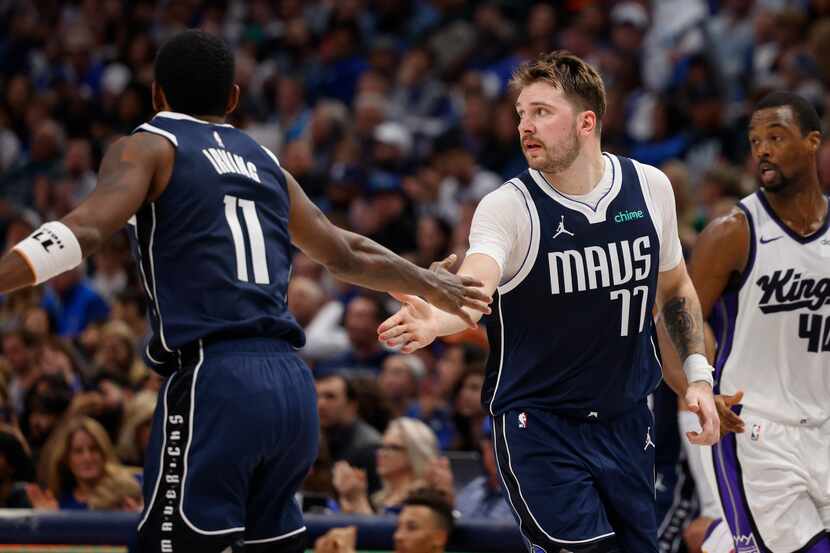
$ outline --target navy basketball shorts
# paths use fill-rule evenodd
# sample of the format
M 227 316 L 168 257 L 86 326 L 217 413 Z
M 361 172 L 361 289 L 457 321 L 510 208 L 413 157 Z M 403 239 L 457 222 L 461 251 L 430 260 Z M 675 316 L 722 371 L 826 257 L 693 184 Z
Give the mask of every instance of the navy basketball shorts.
M 652 414 L 644 402 L 633 409 L 611 420 L 578 420 L 542 410 L 508 411 L 494 418 L 493 442 L 504 493 L 513 511 L 530 553 L 653 553 L 657 553 L 654 483 L 655 452 Z
M 152 425 L 144 478 L 144 509 L 138 527 L 138 550 L 143 553 L 219 553 L 223 551 L 286 552 L 303 551 L 306 539 L 302 513 L 293 496 L 307 474 L 317 454 L 319 425 L 314 384 L 310 371 L 290 345 L 275 340 L 249 339 L 218 342 L 196 347 L 191 359 L 184 359 L 182 367 L 166 380 L 161 390 Z

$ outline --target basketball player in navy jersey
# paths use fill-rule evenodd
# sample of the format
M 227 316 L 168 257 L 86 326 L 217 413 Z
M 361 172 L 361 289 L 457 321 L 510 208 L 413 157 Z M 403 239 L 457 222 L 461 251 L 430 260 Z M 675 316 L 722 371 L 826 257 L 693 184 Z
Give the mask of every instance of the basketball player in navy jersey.
M 379 290 L 396 290 L 421 296 L 471 322 L 463 307 L 486 311 L 489 300 L 472 276 L 456 276 L 447 271 L 451 258 L 429 270 L 420 269 L 364 237 L 336 228 L 310 201 L 273 154 L 223 120 L 238 105 L 239 87 L 233 83 L 234 56 L 220 39 L 199 31 L 188 31 L 171 38 L 158 52 L 152 91 L 157 116 L 111 146 L 103 159 L 96 190 L 75 210 L 60 221 L 47 222 L 0 260 L 0 288 L 3 292 L 39 283 L 74 267 L 128 222 L 138 266 L 149 302 L 152 333 L 144 352 L 146 362 L 169 377 L 160 393 L 144 475 L 144 511 L 139 524 L 138 544 L 142 552 L 180 553 L 233 551 L 286 552 L 303 551 L 305 526 L 293 496 L 317 455 L 318 425 L 314 387 L 310 372 L 294 352 L 304 344 L 304 334 L 285 306 L 291 266 L 292 243 L 344 281 Z
M 661 379 L 652 339 L 652 308 L 656 302 L 686 369 L 664 374 L 667 380 L 700 416 L 702 432 L 688 435 L 695 444 L 712 444 L 718 437 L 718 420 L 712 395 L 711 368 L 704 356 L 703 324 L 698 300 L 681 256 L 672 191 L 666 176 L 659 170 L 622 157 L 602 153 L 600 146 L 600 123 L 605 107 L 605 89 L 595 69 L 567 52 L 553 52 L 521 66 L 513 76 L 521 144 L 530 168 L 484 198 L 477 209 L 470 233 L 470 249 L 458 273 L 482 280 L 486 293 L 495 293 L 493 314 L 485 318 L 491 349 L 482 399 L 494 422 L 494 447 L 504 488 L 530 552 L 657 552 L 654 489 L 654 424 L 645 399 Z M 406 305 L 379 328 L 380 339 L 409 352 L 466 327 L 459 317 L 443 314 L 416 297 L 397 295 Z
M 817 172 L 817 153 L 821 144 L 821 120 L 809 101 L 793 93 L 773 92 L 760 101 L 751 114 L 749 140 L 761 189 L 742 199 L 731 213 L 710 223 L 698 239 L 690 264 L 690 273 L 700 298 L 703 314 L 717 326 L 716 388 L 722 428 L 730 432 L 711 451 L 704 449 L 704 460 L 738 553 L 793 551 L 809 553 L 830 553 L 830 323 L 830 217 L 827 198 L 822 191 Z

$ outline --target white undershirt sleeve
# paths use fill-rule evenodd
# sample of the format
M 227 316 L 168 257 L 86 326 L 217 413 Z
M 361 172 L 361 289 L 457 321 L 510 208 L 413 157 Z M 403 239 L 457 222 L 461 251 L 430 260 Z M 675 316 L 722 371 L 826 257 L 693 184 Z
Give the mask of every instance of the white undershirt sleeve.
M 682 248 L 679 236 L 674 195 L 672 186 L 667 176 L 657 168 L 643 163 L 642 166 L 653 201 L 656 212 L 654 216 L 660 218 L 658 229 L 660 236 L 660 262 L 659 271 L 663 272 L 676 268 L 682 259 Z
M 483 197 L 476 209 L 472 222 L 469 239 L 470 245 L 466 255 L 476 253 L 488 255 L 495 260 L 501 270 L 500 285 L 510 279 L 519 271 L 530 240 L 530 223 L 525 201 L 520 191 L 510 183 L 506 183 L 497 189 Z

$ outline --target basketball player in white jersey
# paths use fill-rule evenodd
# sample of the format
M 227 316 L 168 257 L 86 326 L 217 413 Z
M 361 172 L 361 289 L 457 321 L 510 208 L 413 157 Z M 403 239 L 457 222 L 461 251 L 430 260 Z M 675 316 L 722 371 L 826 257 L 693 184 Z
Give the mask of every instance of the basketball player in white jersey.
M 712 317 L 717 343 L 716 382 L 722 430 L 731 431 L 703 459 L 713 465 L 715 486 L 738 553 L 761 552 L 830 553 L 830 335 L 830 235 L 827 198 L 822 193 L 818 178 L 816 155 L 821 142 L 820 119 L 810 104 L 798 95 L 778 91 L 767 96 L 755 107 L 748 130 L 752 155 L 757 164 L 761 190 L 741 200 L 732 213 L 711 223 L 701 235 L 689 266 L 706 318 Z M 741 401 L 730 410 L 727 404 L 736 399 Z

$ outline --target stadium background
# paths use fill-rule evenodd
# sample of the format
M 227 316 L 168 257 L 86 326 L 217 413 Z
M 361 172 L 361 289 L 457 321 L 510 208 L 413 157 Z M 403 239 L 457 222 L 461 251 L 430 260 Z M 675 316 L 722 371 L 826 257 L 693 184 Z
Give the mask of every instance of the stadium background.
M 687 254 L 703 226 L 756 186 L 746 140 L 747 115 L 753 102 L 772 89 L 797 91 L 815 104 L 826 125 L 830 71 L 830 0 L 691 0 L 615 1 L 565 0 L 560 2 L 424 0 L 144 1 L 95 0 L 67 2 L 0 0 L 0 231 L 6 250 L 43 221 L 63 217 L 95 186 L 95 171 L 108 145 L 152 116 L 149 90 L 157 45 L 179 30 L 195 26 L 222 36 L 234 47 L 243 101 L 229 121 L 278 154 L 282 164 L 337 224 L 367 235 L 423 266 L 452 252 L 464 254 L 471 217 L 479 198 L 524 168 L 508 81 L 514 67 L 540 52 L 565 47 L 596 65 L 607 85 L 608 109 L 603 122 L 603 148 L 663 168 L 675 189 L 681 236 Z M 160 380 L 142 365 L 136 352 L 145 329 L 141 292 L 123 235 L 118 235 L 83 267 L 36 290 L 7 295 L 0 306 L 0 389 L 2 508 L 27 503 L 23 481 L 46 483 L 48 441 L 60 422 L 86 414 L 102 422 L 125 466 L 141 465 L 140 435 Z M 305 355 L 317 376 L 345 368 L 359 381 L 361 417 L 380 431 L 396 415 L 422 418 L 434 430 L 443 454 L 452 457 L 456 488 L 482 472 L 478 459 L 482 414 L 475 400 L 486 341 L 482 332 L 469 332 L 444 340 L 412 360 L 393 361 L 374 342 L 374 329 L 394 303 L 333 281 L 305 257 L 297 255 L 289 303 L 310 336 Z M 46 514 L 4 510 L 0 518 L 0 542 L 97 544 L 133 523 L 134 513 L 63 514 L 74 535 L 52 527 Z M 824 142 L 819 154 L 820 176 L 830 192 L 830 142 Z M 347 519 L 331 510 L 313 516 L 316 527 L 335 526 Z M 502 534 L 491 543 L 509 552 L 518 534 L 495 524 Z M 320 461 L 329 480 L 315 483 L 334 500 L 330 459 Z M 373 531 L 389 544 L 392 523 L 387 517 Z M 680 454 L 677 447 L 664 450 L 666 466 L 674 466 Z M 126 544 L 128 529 L 105 543 Z M 0 551 L 40 550 L 0 545 Z

